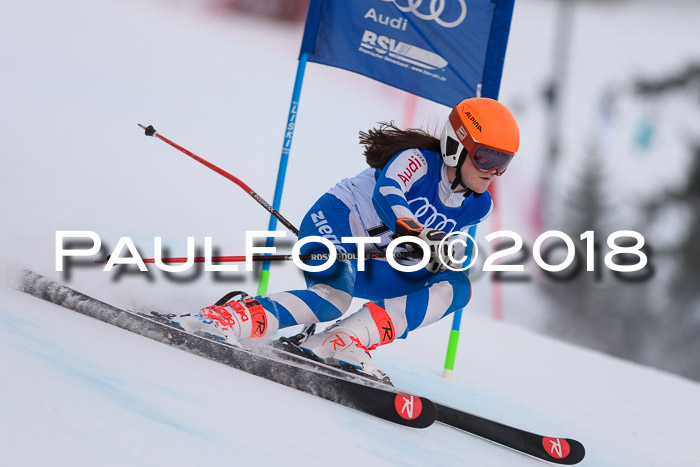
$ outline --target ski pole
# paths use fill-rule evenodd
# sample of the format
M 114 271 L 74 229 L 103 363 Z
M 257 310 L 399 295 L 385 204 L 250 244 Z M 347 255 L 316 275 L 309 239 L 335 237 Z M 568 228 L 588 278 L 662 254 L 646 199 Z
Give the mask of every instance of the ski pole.
M 145 130 L 146 136 L 154 136 L 180 151 L 236 184 L 245 191 L 292 232 L 298 236 L 299 230 L 241 180 L 224 170 L 200 157 L 188 150 L 158 133 L 152 125 L 145 126 L 139 123 L 138 126 Z M 259 259 L 254 259 L 254 261 L 266 261 L 266 257 L 271 261 L 277 261 L 292 260 L 292 255 L 260 255 Z M 321 260 L 328 259 L 328 255 L 321 254 L 317 255 L 300 255 L 300 260 L 311 260 L 316 259 Z M 394 259 L 405 259 L 415 257 L 410 253 L 394 252 Z M 241 259 L 219 259 L 220 262 L 227 262 L 245 261 L 245 256 L 218 257 L 220 258 L 243 258 Z M 366 253 L 364 259 L 381 258 L 386 257 L 385 253 Z M 337 259 L 357 259 L 359 255 L 353 254 L 345 254 L 339 253 Z M 195 262 L 204 262 L 204 257 L 199 258 L 195 258 Z M 187 258 L 174 258 L 183 261 L 172 261 L 175 262 L 186 262 Z M 152 260 L 143 262 L 154 262 Z
M 152 125 L 146 126 L 139 124 L 137 125 L 145 130 L 145 135 L 156 137 L 175 148 L 219 174 L 228 179 L 240 187 L 276 218 L 292 232 L 298 236 L 299 232 L 297 228 L 241 180 L 224 170 L 200 157 L 158 133 Z
M 289 254 L 279 254 L 277 255 L 251 255 L 251 261 L 286 261 L 293 260 L 293 255 Z M 240 256 L 214 256 L 210 258 L 211 262 L 246 262 L 246 256 L 238 255 Z M 318 260 L 328 260 L 331 254 L 325 253 L 318 254 L 302 254 L 298 255 L 298 259 L 303 261 Z M 172 257 L 168 258 L 161 258 L 161 262 L 169 264 L 181 263 L 185 263 L 190 259 L 186 257 Z M 336 260 L 358 259 L 359 255 L 355 253 L 337 253 Z M 414 258 L 411 252 L 395 252 L 393 255 L 394 259 L 405 259 Z M 378 252 L 379 253 L 364 253 L 364 259 L 385 258 L 387 254 Z M 207 257 L 195 257 L 191 260 L 195 263 L 201 263 L 206 261 Z M 147 258 L 141 260 L 145 263 L 155 264 L 155 258 Z M 106 264 L 109 260 L 109 256 L 104 259 L 96 261 L 97 264 Z

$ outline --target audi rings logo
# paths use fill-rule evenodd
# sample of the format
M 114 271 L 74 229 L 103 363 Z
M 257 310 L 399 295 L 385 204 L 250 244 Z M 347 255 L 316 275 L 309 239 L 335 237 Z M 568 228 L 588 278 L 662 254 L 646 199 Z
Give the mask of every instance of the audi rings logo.
M 438 212 L 436 208 L 424 197 L 419 197 L 408 202 L 409 206 L 412 208 L 417 220 L 419 220 L 424 228 L 431 228 L 443 231 L 450 234 L 456 227 L 456 222 L 443 214 Z M 414 206 L 411 206 L 415 203 L 419 203 L 421 205 L 416 210 Z
M 419 9 L 423 3 L 423 0 L 381 0 L 392 3 L 401 11 L 405 13 L 411 12 L 419 19 L 427 21 L 433 20 L 439 25 L 446 28 L 451 28 L 456 27 L 462 24 L 467 14 L 467 6 L 465 0 L 457 0 L 460 7 L 460 14 L 456 19 L 452 20 L 443 17 L 444 10 L 447 2 L 453 0 L 429 0 L 429 13 L 420 12 Z

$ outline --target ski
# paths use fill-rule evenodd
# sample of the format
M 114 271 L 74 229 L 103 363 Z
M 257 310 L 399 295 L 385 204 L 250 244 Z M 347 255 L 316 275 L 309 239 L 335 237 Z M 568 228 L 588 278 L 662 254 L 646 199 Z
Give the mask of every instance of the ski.
M 585 448 L 579 441 L 567 438 L 560 438 L 544 436 L 517 428 L 435 402 L 437 409 L 437 415 L 436 422 L 459 430 L 511 449 L 523 454 L 556 464 L 567 465 L 573 465 L 579 463 L 585 456 Z M 384 386 L 383 383 L 340 370 L 336 368 L 309 360 L 313 364 L 318 364 L 320 370 L 334 373 L 340 377 L 353 379 L 363 384 Z M 301 354 L 292 354 L 288 356 L 282 355 L 281 358 L 289 358 L 296 357 Z M 308 357 L 299 357 L 308 361 Z
M 310 366 L 295 363 L 292 359 L 278 360 L 253 351 L 191 334 L 138 313 L 112 306 L 31 271 L 25 271 L 21 287 L 22 291 L 39 298 L 140 335 L 210 359 L 237 369 L 363 412 L 394 423 L 413 428 L 425 428 L 433 424 L 436 418 L 436 408 L 432 401 L 426 398 L 400 392 L 389 386 L 382 387 L 363 384 L 316 370 Z
M 583 461 L 585 449 L 582 443 L 574 439 L 544 436 L 495 421 L 458 409 L 434 402 L 429 399 L 405 393 L 395 387 L 329 366 L 275 346 L 264 345 L 251 349 L 235 347 L 223 342 L 190 334 L 172 324 L 162 315 L 155 313 L 148 315 L 112 306 L 27 269 L 23 277 L 21 290 L 36 297 L 135 333 L 249 373 L 401 425 L 417 428 L 425 428 L 437 422 L 533 457 L 555 464 L 573 465 Z
M 549 437 L 523 430 L 444 405 L 437 403 L 437 422 L 444 424 L 530 456 L 556 464 L 567 465 L 573 465 L 582 461 L 585 456 L 585 449 L 582 443 L 574 439 Z

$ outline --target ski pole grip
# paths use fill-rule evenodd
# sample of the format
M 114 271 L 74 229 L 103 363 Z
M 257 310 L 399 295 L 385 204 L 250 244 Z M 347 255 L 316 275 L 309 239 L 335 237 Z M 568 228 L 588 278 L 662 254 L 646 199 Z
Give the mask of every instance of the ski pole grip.
M 148 136 L 153 136 L 157 134 L 157 132 L 153 126 L 152 125 L 148 125 L 147 127 L 141 124 L 138 124 L 138 126 L 145 130 L 145 135 Z
M 423 229 L 421 225 L 412 218 L 401 218 L 396 220 L 396 228 L 395 233 L 399 236 L 413 236 L 418 237 Z

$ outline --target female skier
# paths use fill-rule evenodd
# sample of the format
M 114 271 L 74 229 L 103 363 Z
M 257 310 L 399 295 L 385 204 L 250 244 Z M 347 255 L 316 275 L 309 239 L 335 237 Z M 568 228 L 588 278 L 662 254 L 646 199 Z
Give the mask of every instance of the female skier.
M 483 220 L 492 210 L 492 200 L 487 188 L 495 176 L 503 174 L 519 147 L 519 131 L 515 119 L 505 106 L 489 98 L 470 98 L 459 103 L 452 110 L 439 139 L 421 130 L 400 130 L 392 124 L 381 123 L 378 128 L 359 134 L 369 168 L 354 177 L 340 181 L 313 205 L 302 221 L 298 237 L 319 236 L 329 239 L 340 253 L 358 254 L 357 243 L 340 243 L 341 237 L 374 237 L 377 243 L 367 245 L 366 252 L 383 252 L 394 237 L 414 236 L 425 242 L 430 252 L 426 268 L 413 272 L 402 272 L 393 268 L 385 258 L 368 260 L 358 269 L 358 259 L 338 260 L 326 271 L 305 273 L 307 288 L 252 298 L 243 294 L 228 296 L 197 314 L 179 316 L 172 320 L 190 332 L 215 336 L 235 345 L 242 345 L 240 341 L 274 334 L 279 329 L 298 324 L 308 324 L 341 319 L 329 328 L 295 343 L 313 358 L 335 366 L 350 367 L 371 378 L 386 379 L 384 374 L 373 365 L 369 351 L 405 336 L 411 331 L 430 324 L 467 305 L 471 295 L 471 286 L 465 273 L 447 268 L 447 244 L 441 241 L 449 232 L 464 231 Z M 343 318 L 354 296 L 369 300 L 360 310 Z M 327 248 L 319 243 L 307 243 L 300 253 L 328 253 Z

